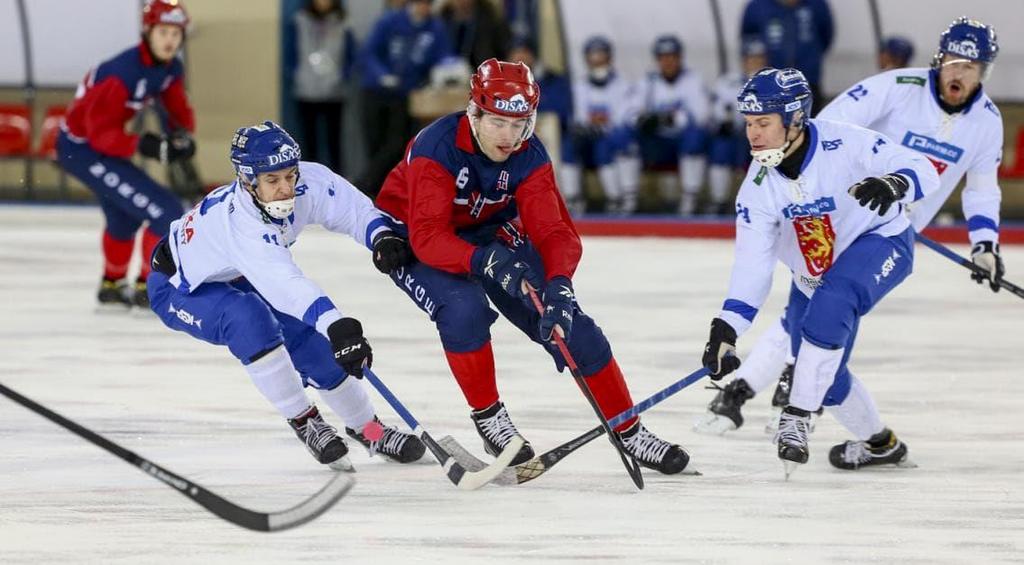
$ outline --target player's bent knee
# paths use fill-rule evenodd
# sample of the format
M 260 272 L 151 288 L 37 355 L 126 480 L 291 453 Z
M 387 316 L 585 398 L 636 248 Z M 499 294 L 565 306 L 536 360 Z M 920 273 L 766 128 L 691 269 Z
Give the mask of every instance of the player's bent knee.
M 490 340 L 490 326 L 497 320 L 498 315 L 489 305 L 485 296 L 481 293 L 479 297 L 474 296 L 459 300 L 448 300 L 439 308 L 436 318 L 437 327 L 445 350 L 453 352 L 467 352 L 477 350 Z
M 808 306 L 802 326 L 802 335 L 817 346 L 829 349 L 836 349 L 845 346 L 853 332 L 858 318 L 856 290 L 854 283 L 845 279 L 840 278 L 826 281 L 815 293 Z
M 610 361 L 612 354 L 610 345 L 599 326 L 588 316 L 584 314 L 577 314 L 573 321 L 573 330 L 567 345 L 583 376 L 590 376 L 600 371 Z M 553 354 L 559 357 L 562 355 L 556 350 Z
M 284 342 L 280 324 L 264 301 L 254 293 L 244 293 L 227 300 L 221 321 L 221 329 L 224 341 L 233 355 L 245 364 L 249 364 L 258 353 L 270 350 Z

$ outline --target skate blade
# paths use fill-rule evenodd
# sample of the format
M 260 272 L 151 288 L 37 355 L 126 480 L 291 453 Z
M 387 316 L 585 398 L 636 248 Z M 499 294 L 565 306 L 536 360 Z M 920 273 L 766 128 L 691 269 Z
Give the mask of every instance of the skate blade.
M 801 465 L 796 462 L 787 460 L 783 460 L 784 472 L 785 476 L 785 480 L 788 481 L 793 472 Z
M 347 455 L 327 464 L 327 466 L 333 470 L 338 471 L 342 471 L 352 473 L 356 472 L 356 470 Z
M 906 457 L 895 463 L 896 468 L 900 468 L 909 469 L 918 468 L 918 465 L 907 457 Z
M 706 435 L 723 435 L 731 431 L 735 431 L 737 428 L 731 419 L 709 412 L 702 417 L 697 419 L 693 426 L 693 430 L 698 433 Z

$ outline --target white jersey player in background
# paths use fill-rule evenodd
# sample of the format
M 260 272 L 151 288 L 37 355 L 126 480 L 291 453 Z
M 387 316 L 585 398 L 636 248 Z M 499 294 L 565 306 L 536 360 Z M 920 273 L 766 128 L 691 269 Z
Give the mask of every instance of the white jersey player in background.
M 621 178 L 619 161 L 628 142 L 625 126 L 625 121 L 631 98 L 632 83 L 618 74 L 614 67 L 613 46 L 609 40 L 601 36 L 594 36 L 587 40 L 583 48 L 588 74 L 581 80 L 573 79 L 572 90 L 573 117 L 569 138 L 562 141 L 571 145 L 564 153 L 566 157 L 572 157 L 561 165 L 559 188 L 572 214 L 581 214 L 585 208 L 581 171 L 587 167 L 595 168 L 606 199 L 606 210 L 610 212 L 631 211 L 636 201 L 636 185 L 632 186 L 628 193 L 624 193 L 624 185 Z
M 321 164 L 300 161 L 300 148 L 287 132 L 270 121 L 237 130 L 231 144 L 231 161 L 238 175 L 236 181 L 214 191 L 170 227 L 170 233 L 155 249 L 148 289 L 152 309 L 168 327 L 215 345 L 225 345 L 242 364 L 257 388 L 288 422 L 318 462 L 339 469 L 350 469 L 347 446 L 307 397 L 303 386 L 318 388 L 322 400 L 345 422 L 348 434 L 369 449 L 398 462 L 417 461 L 425 449 L 418 438 L 381 424 L 360 381 L 363 366 L 372 364 L 372 353 L 358 320 L 343 316 L 315 282 L 305 277 L 293 260 L 289 249 L 306 225 L 318 224 L 333 232 L 346 234 L 373 250 L 374 265 L 385 274 L 412 260 L 407 243 L 390 231 L 370 200 L 351 184 Z
M 818 119 L 809 120 L 813 94 L 800 70 L 766 68 L 753 76 L 737 97 L 737 107 L 744 117 L 754 160 L 737 196 L 735 259 L 728 294 L 718 318 L 713 319 L 702 361 L 716 381 L 741 365 L 734 353 L 736 339 L 748 329 L 770 290 L 776 259 L 786 265 L 793 274 L 789 307 L 789 325 L 799 341 L 791 393 L 781 416 L 776 438 L 779 458 L 786 464 L 787 474 L 809 458 L 808 439 L 811 413 L 824 405 L 856 438 L 831 448 L 829 462 L 837 468 L 854 469 L 868 465 L 904 463 L 908 449 L 882 421 L 868 390 L 847 366 L 861 318 L 912 272 L 914 231 L 902 207 L 938 190 L 939 179 L 934 167 L 923 155 L 903 147 L 881 134 L 855 125 Z
M 994 292 L 999 290 L 998 282 L 1005 270 L 999 253 L 998 234 L 1001 193 L 996 179 L 1002 152 L 1003 126 L 999 111 L 981 85 L 991 72 L 998 50 L 995 33 L 992 27 L 966 18 L 958 18 L 942 35 L 931 68 L 904 68 L 877 74 L 855 85 L 840 95 L 818 114 L 818 118 L 849 122 L 881 132 L 893 140 L 922 154 L 933 164 L 939 174 L 940 188 L 907 208 L 914 230 L 921 231 L 929 224 L 962 179 L 966 176 L 962 205 L 972 247 L 972 260 L 990 273 L 989 285 Z M 719 392 L 709 406 L 709 413 L 695 424 L 696 431 L 718 434 L 737 429 L 743 424 L 741 405 L 782 376 L 771 402 L 777 409 L 785 405 L 792 375 L 791 339 L 787 327 L 787 315 L 763 333 L 733 380 Z M 978 283 L 987 282 L 982 276 L 971 275 Z M 769 432 L 775 427 L 770 421 Z
M 636 143 L 643 161 L 650 164 L 674 164 L 678 166 L 682 194 L 677 208 L 680 215 L 694 214 L 698 195 L 703 184 L 706 165 L 707 128 L 710 115 L 710 99 L 705 82 L 695 70 L 684 65 L 684 44 L 675 35 L 663 35 L 655 39 L 651 51 L 657 65 L 657 70 L 648 74 L 635 89 L 630 114 L 627 120 L 631 149 L 621 163 L 623 184 L 628 203 L 631 194 L 635 195 L 639 184 L 641 161 L 632 148 Z M 632 198 L 633 206 L 625 211 L 630 213 L 635 206 L 635 196 Z M 663 187 L 662 199 L 668 199 Z

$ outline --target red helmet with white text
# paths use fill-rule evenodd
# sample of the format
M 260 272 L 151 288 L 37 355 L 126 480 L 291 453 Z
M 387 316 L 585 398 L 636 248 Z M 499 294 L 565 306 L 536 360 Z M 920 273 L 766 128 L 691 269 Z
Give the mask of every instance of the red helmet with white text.
M 532 135 L 540 96 L 540 90 L 528 66 L 521 62 L 512 63 L 491 58 L 480 64 L 470 81 L 471 93 L 469 108 L 470 115 L 475 115 L 477 109 L 509 118 L 526 118 L 530 121 L 523 135 L 523 141 Z
M 179 26 L 184 32 L 190 21 L 188 14 L 183 4 L 178 0 L 148 0 L 143 8 L 142 15 L 142 27 L 144 33 L 148 32 L 152 27 L 159 24 L 174 25 Z

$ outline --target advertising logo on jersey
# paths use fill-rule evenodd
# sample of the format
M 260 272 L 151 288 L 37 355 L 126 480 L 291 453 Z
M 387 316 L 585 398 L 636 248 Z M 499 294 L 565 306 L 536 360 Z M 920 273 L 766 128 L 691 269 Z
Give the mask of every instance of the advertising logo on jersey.
M 801 217 L 819 217 L 827 215 L 827 213 L 836 210 L 836 205 L 833 197 L 822 197 L 814 202 L 807 204 L 791 204 L 782 209 L 783 216 L 790 219 L 797 219 Z
M 828 270 L 833 263 L 834 245 L 836 237 L 829 214 L 818 217 L 803 216 L 793 218 L 793 225 L 797 241 L 809 272 L 813 276 L 819 276 Z
M 938 158 L 949 162 L 958 163 L 964 152 L 963 149 L 954 145 L 937 140 L 933 138 L 910 131 L 905 134 L 901 144 L 929 156 Z
M 516 94 L 508 100 L 496 99 L 493 106 L 499 111 L 517 114 L 527 114 L 530 110 L 530 105 L 522 94 Z

